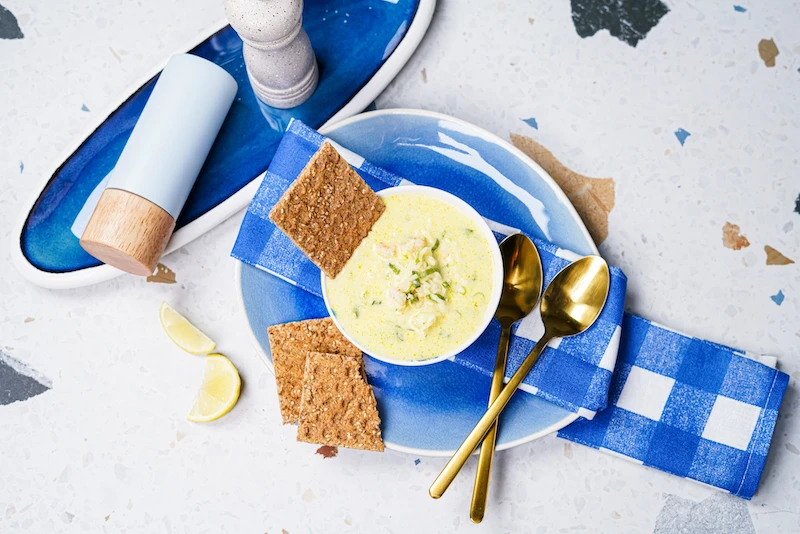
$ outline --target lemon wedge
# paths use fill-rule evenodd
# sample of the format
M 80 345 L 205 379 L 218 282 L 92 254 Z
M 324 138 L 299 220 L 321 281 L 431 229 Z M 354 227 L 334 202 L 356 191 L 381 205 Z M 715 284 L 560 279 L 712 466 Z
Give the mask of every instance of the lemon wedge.
M 160 319 L 162 327 L 170 339 L 183 350 L 192 354 L 207 354 L 212 351 L 216 346 L 215 342 L 193 325 L 166 302 L 162 302 L 160 309 Z
M 211 354 L 207 356 L 203 381 L 198 392 L 193 406 L 187 418 L 191 422 L 209 422 L 217 419 L 229 412 L 238 401 L 241 385 L 241 379 L 235 366 L 224 356 L 220 354 Z

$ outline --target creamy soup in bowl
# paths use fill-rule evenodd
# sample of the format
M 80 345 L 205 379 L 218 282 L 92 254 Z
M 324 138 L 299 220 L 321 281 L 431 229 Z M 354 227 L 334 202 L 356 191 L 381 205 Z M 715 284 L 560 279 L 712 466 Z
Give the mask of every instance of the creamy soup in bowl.
M 502 285 L 502 258 L 492 231 L 476 211 L 459 198 L 435 188 L 409 185 L 390 188 L 378 193 L 386 205 L 386 209 L 335 280 L 322 275 L 322 291 L 326 306 L 336 325 L 348 339 L 366 353 L 382 361 L 402 365 L 426 365 L 450 358 L 472 344 L 488 326 L 499 302 Z

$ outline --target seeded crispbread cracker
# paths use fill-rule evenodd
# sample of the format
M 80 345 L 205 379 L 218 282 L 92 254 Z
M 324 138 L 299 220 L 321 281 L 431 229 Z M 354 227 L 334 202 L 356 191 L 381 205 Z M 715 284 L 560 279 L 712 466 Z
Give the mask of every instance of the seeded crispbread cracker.
M 274 206 L 269 217 L 304 253 L 314 263 L 330 278 L 335 278 L 339 273 L 385 209 L 384 203 L 329 143 L 325 142 L 314 155 L 300 174 Z
M 362 359 L 344 355 L 310 352 L 307 357 L 297 437 L 298 441 L 382 452 L 385 448 L 381 438 L 380 419 L 375 398 L 365 376 Z
M 281 412 L 284 424 L 297 422 L 299 415 L 306 356 L 310 352 L 321 352 L 347 355 L 360 358 L 362 353 L 344 337 L 334 324 L 331 318 L 323 318 L 276 325 L 267 328 L 273 362 Z

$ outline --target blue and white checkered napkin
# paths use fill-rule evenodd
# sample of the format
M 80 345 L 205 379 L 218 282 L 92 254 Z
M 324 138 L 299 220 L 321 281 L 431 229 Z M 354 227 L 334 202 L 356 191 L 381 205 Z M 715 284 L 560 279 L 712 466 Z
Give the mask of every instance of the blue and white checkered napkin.
M 757 487 L 788 376 L 735 350 L 685 336 L 640 318 L 623 313 L 626 284 L 625 274 L 613 267 L 609 299 L 598 321 L 584 334 L 551 342 L 521 388 L 569 410 L 583 417 L 560 432 L 561 437 L 621 455 L 638 462 L 731 491 L 749 499 Z M 243 220 L 232 255 L 239 260 L 265 270 L 320 297 L 320 270 L 267 218 L 271 209 L 326 138 L 298 121 L 292 121 Z M 457 363 L 491 376 L 500 326 L 494 320 L 475 344 L 454 358 Z M 507 376 L 511 376 L 544 331 L 538 314 L 534 313 L 517 325 L 510 343 Z M 375 191 L 407 182 L 337 145 L 339 152 Z M 546 283 L 578 255 L 534 238 L 542 259 Z M 499 239 L 515 230 L 487 219 Z M 483 213 L 484 217 L 500 218 L 502 213 Z
M 623 321 L 621 342 L 609 393 L 609 406 L 592 420 L 579 420 L 559 431 L 558 436 L 592 447 L 621 455 L 635 462 L 723 489 L 749 500 L 757 489 L 776 422 L 778 411 L 789 379 L 788 374 L 775 370 L 775 358 L 754 355 L 678 333 L 639 317 L 626 313 Z

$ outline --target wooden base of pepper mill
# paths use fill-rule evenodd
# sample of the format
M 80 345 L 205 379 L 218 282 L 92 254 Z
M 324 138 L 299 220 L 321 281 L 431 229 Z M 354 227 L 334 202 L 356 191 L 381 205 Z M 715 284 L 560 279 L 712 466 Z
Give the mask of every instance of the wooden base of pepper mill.
M 105 263 L 132 274 L 143 276 L 148 276 L 153 273 L 161 256 L 165 249 L 175 227 L 175 221 L 171 215 L 159 206 L 142 197 L 124 190 L 109 188 L 104 191 L 80 239 L 80 244 L 88 253 Z

